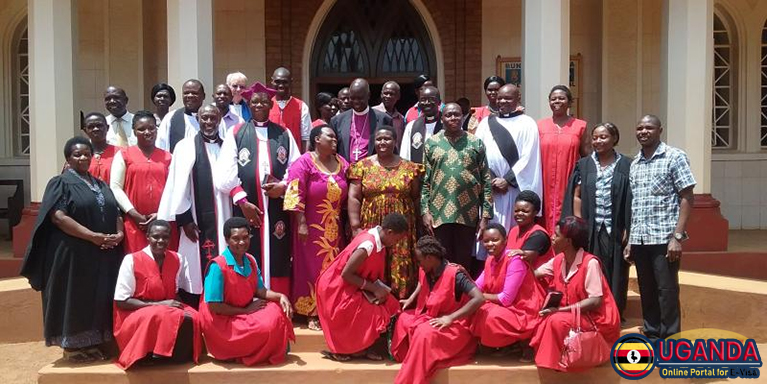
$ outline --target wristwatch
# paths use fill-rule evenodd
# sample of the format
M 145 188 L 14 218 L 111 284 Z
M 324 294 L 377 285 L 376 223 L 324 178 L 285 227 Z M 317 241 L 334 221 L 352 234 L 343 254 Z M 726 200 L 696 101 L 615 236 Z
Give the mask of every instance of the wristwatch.
M 688 239 L 689 237 L 686 231 L 679 233 L 678 232 L 673 234 L 674 239 L 678 241 L 678 242 L 682 242 Z

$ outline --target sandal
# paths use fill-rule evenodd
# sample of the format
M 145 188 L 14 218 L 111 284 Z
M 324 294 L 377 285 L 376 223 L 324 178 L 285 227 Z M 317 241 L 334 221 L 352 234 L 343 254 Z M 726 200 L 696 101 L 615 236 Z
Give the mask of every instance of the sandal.
M 319 319 L 316 317 L 309 317 L 308 323 L 307 325 L 308 329 L 312 330 L 313 331 L 322 331 L 322 328 Z
M 88 363 L 96 361 L 97 359 L 83 350 L 66 351 L 66 349 L 63 353 L 63 358 L 69 362 L 74 363 Z
M 323 356 L 328 359 L 339 362 L 345 362 L 350 361 L 352 357 L 350 355 L 340 354 L 336 354 L 326 350 L 324 350 L 319 353 Z
M 100 360 L 104 361 L 109 360 L 109 356 L 108 358 L 98 347 L 95 347 L 84 350 L 84 352 L 92 357 L 96 360 Z

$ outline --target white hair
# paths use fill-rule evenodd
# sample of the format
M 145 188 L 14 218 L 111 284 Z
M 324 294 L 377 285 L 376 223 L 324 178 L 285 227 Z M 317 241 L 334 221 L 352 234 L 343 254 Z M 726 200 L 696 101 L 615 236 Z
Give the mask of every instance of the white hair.
M 227 85 L 230 85 L 237 81 L 242 80 L 247 84 L 248 81 L 247 76 L 240 72 L 235 72 L 227 75 L 226 80 Z

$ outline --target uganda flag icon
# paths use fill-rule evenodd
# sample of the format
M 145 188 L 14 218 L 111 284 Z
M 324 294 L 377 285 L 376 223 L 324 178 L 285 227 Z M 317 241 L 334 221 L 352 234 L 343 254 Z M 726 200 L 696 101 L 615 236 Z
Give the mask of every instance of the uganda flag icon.
M 628 334 L 623 336 L 614 344 L 611 354 L 611 363 L 613 368 L 621 377 L 631 380 L 637 380 L 645 377 L 653 371 L 655 364 L 655 356 L 652 344 L 647 338 L 640 334 Z

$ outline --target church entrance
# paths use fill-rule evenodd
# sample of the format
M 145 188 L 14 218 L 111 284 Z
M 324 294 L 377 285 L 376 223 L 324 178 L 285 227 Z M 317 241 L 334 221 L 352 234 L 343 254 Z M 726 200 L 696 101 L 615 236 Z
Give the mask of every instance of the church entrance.
M 413 84 L 414 77 L 424 73 L 436 80 L 436 58 L 433 45 L 425 25 L 417 11 L 408 0 L 338 0 L 329 12 L 322 25 L 312 50 L 310 74 L 312 103 L 317 92 L 329 92 L 335 96 L 340 89 L 349 85 L 353 79 L 360 77 L 367 79 L 371 87 L 371 106 L 380 103 L 380 91 L 386 81 L 394 80 L 401 86 L 401 98 L 396 108 L 403 114 L 417 101 Z

